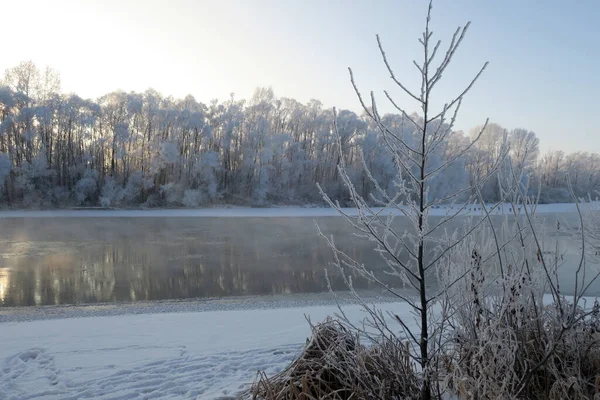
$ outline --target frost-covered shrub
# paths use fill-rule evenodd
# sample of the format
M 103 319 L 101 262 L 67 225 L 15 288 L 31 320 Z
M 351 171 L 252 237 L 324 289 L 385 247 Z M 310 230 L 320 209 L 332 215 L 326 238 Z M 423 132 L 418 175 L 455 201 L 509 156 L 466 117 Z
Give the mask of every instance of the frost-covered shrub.
M 109 207 L 117 205 L 123 197 L 123 190 L 119 184 L 112 177 L 108 177 L 105 181 L 102 191 L 100 199 L 100 205 L 103 207 Z
M 121 197 L 124 203 L 129 204 L 140 204 L 143 200 L 143 191 L 145 190 L 147 183 L 143 176 L 141 172 L 136 172 L 129 176 L 126 184 L 124 189 L 123 189 Z
M 160 189 L 160 192 L 168 205 L 181 205 L 183 201 L 183 189 L 181 185 L 170 182 L 172 183 L 163 184 Z
M 113 204 L 110 199 L 111 198 L 104 197 L 106 196 L 101 196 L 99 202 L 100 202 L 100 206 L 106 208 L 112 206 Z
M 161 193 L 151 193 L 147 198 L 145 202 L 143 203 L 144 207 L 151 207 L 149 208 L 158 207 L 163 207 L 165 204 L 165 202 L 160 194 Z
M 69 204 L 71 194 L 67 187 L 63 186 L 58 186 L 53 189 L 51 193 L 52 202 L 54 206 L 63 206 L 67 204 Z
M 523 299 L 507 301 L 505 310 L 498 309 L 488 314 L 482 311 L 470 316 L 475 318 L 476 323 L 462 326 L 456 338 L 456 344 L 449 356 L 446 385 L 462 398 L 496 399 L 501 398 L 523 398 L 537 400 L 554 399 L 595 399 L 598 392 L 596 384 L 600 376 L 600 321 L 597 303 L 593 306 L 595 310 L 591 316 L 582 307 L 575 307 L 576 311 L 572 314 L 573 304 L 565 299 L 561 309 L 555 304 L 544 306 L 533 296 L 521 293 Z M 565 324 L 564 315 L 573 315 L 575 319 L 572 324 Z
M 189 190 L 185 190 L 183 198 L 183 203 L 185 207 L 197 207 L 203 203 L 203 195 L 201 191 L 199 190 L 195 190 L 187 189 Z
M 89 176 L 83 178 L 76 183 L 75 188 L 75 199 L 78 204 L 84 204 L 92 199 L 97 194 L 98 186 L 96 179 L 93 177 Z
M 544 188 L 540 194 L 539 201 L 541 204 L 558 203 L 567 203 L 572 202 L 572 197 L 567 188 Z
M 45 154 L 40 154 L 28 162 L 23 164 L 15 170 L 15 175 L 14 188 L 16 191 L 17 198 L 22 198 L 23 204 L 27 207 L 36 207 L 49 205 L 51 199 L 52 189 L 52 171 L 48 169 L 48 165 L 46 159 Z M 0 174 L 5 173 L 7 177 L 9 172 L 6 169 L 10 160 L 5 157 L 0 158 Z M 4 178 L 1 182 L 4 183 Z
M 468 237 L 449 252 L 439 275 L 444 289 L 444 303 L 448 329 L 442 337 L 449 345 L 445 347 L 441 361 L 445 375 L 445 385 L 461 398 L 498 399 L 596 399 L 597 391 L 595 384 L 600 376 L 600 304 L 584 304 L 582 286 L 568 289 L 575 291 L 575 298 L 564 297 L 556 280 L 564 251 L 562 241 L 575 242 L 583 240 L 582 236 L 573 236 L 557 221 L 554 244 L 541 250 L 536 240 L 547 240 L 541 236 L 542 229 L 529 205 L 522 209 L 520 218 L 497 220 L 493 227 L 476 227 Z M 586 267 L 582 261 L 579 268 L 582 275 Z M 584 253 L 581 260 L 588 258 Z
M 197 188 L 201 196 L 200 201 L 202 203 L 210 202 L 218 200 L 216 172 L 219 168 L 219 157 L 217 152 L 210 151 L 203 154 L 198 161 L 193 165 L 191 181 L 192 188 Z M 193 197 L 194 198 L 198 195 L 191 193 L 192 198 L 189 199 L 194 202 Z

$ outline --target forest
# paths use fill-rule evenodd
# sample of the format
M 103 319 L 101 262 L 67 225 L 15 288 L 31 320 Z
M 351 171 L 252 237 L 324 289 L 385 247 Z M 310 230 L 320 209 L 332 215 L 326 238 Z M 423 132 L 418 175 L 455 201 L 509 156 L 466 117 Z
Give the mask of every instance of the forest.
M 334 112 L 315 99 L 303 104 L 293 99 L 276 97 L 271 88 L 258 88 L 250 100 L 238 99 L 233 95 L 225 101 L 198 102 L 191 94 L 181 100 L 165 96 L 151 89 L 142 93 L 115 91 L 93 100 L 61 92 L 60 75 L 50 68 L 40 69 L 30 61 L 6 70 L 0 82 L 0 205 L 4 207 L 48 208 L 82 206 L 123 207 L 196 207 L 220 204 L 261 205 L 284 204 L 319 204 L 323 202 L 316 183 L 332 198 L 345 205 L 348 201 L 348 193 L 337 167 L 343 165 L 358 192 L 366 196 L 376 184 L 390 194 L 398 190 L 394 185 L 397 163 L 407 163 L 385 149 L 377 127 L 371 119 L 349 110 L 339 110 L 335 115 L 340 142 L 332 129 Z M 537 134 L 522 128 L 507 130 L 495 122 L 466 132 L 452 131 L 444 143 L 435 144 L 429 167 L 433 170 L 445 160 L 453 160 L 451 167 L 436 175 L 427 188 L 428 197 L 441 199 L 494 170 L 494 162 L 504 151 L 508 155 L 500 169 L 518 169 L 529 194 L 538 196 L 541 203 L 570 202 L 567 175 L 576 195 L 583 196 L 600 189 L 600 155 L 581 152 L 570 154 L 558 151 L 541 154 Z M 381 121 L 408 145 L 414 142 L 421 116 L 410 114 L 385 114 Z M 501 195 L 497 179 L 487 179 L 481 191 L 485 201 L 497 201 Z M 481 138 L 466 152 L 462 151 L 482 129 Z M 448 129 L 450 122 L 437 118 L 437 129 Z

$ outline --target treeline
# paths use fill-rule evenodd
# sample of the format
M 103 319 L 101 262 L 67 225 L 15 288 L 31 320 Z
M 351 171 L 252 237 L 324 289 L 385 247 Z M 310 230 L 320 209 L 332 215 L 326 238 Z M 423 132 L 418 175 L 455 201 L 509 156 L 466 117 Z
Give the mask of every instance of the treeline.
M 193 207 L 212 204 L 292 204 L 321 202 L 315 183 L 319 183 L 326 192 L 343 203 L 348 197 L 337 167 L 343 162 L 359 192 L 365 196 L 377 185 L 389 194 L 403 190 L 393 183 L 403 165 L 403 160 L 394 159 L 382 145 L 377 126 L 363 116 L 347 110 L 338 111 L 337 117 L 338 141 L 333 130 L 333 112 L 314 99 L 306 104 L 288 98 L 276 98 L 271 89 L 258 89 L 249 101 L 231 98 L 223 102 L 200 103 L 191 96 L 179 99 L 164 96 L 153 90 L 138 93 L 112 92 L 95 100 L 83 99 L 74 94 L 61 94 L 59 74 L 49 69 L 41 71 L 30 61 L 6 71 L 0 86 L 0 204 L 7 206 L 52 207 L 81 205 L 96 206 L 182 206 Z M 495 124 L 489 124 L 479 142 L 435 179 L 429 190 L 430 198 L 441 198 L 494 169 L 500 171 L 517 167 L 532 192 L 540 190 L 542 202 L 569 201 L 568 172 L 577 195 L 593 194 L 600 186 L 600 158 L 597 154 L 579 153 L 566 155 L 560 151 L 539 156 L 539 141 L 534 133 L 523 129 L 508 131 Z M 435 148 L 431 169 L 459 153 L 478 130 L 469 133 L 453 132 Z M 417 147 L 412 122 L 420 117 L 388 114 L 382 117 L 398 139 Z M 499 198 L 497 179 L 489 179 L 482 189 L 484 198 L 491 201 Z M 505 165 L 496 166 L 491 163 L 505 150 L 509 155 Z M 446 121 L 440 121 L 439 129 L 447 129 Z

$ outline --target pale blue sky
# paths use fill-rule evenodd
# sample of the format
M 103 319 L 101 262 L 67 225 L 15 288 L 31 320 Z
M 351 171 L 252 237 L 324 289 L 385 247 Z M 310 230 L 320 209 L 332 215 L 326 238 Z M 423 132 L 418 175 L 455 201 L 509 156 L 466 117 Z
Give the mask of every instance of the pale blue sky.
M 115 89 L 142 91 L 149 87 L 178 97 L 190 93 L 205 103 L 214 98 L 226 99 L 232 91 L 240 98 L 249 98 L 257 86 L 271 86 L 279 97 L 292 97 L 304 103 L 312 98 L 320 99 L 326 107 L 349 108 L 359 112 L 359 105 L 350 85 L 346 68 L 352 66 L 361 89 L 366 93 L 371 89 L 378 93 L 385 88 L 399 94 L 390 80 L 376 48 L 375 33 L 380 34 L 396 73 L 411 87 L 418 88 L 418 76 L 411 60 L 422 57 L 417 39 L 422 31 L 427 2 L 419 0 L 238 0 L 204 1 L 182 0 L 159 1 L 107 0 L 21 0 L 3 5 L 3 30 L 10 33 L 11 41 L 4 40 L 0 70 L 30 59 L 41 65 L 50 65 L 61 72 L 64 89 L 88 97 L 95 97 Z M 456 128 L 467 130 L 488 118 L 508 128 L 522 127 L 535 131 L 541 139 L 542 149 L 581 150 L 600 152 L 600 129 L 596 119 L 600 79 L 596 73 L 600 59 L 600 2 L 593 0 L 570 1 L 546 0 L 439 0 L 434 3 L 432 26 L 435 36 L 447 44 L 456 26 L 472 21 L 468 36 L 435 95 L 438 105 L 453 97 L 486 60 L 491 64 L 465 103 Z M 397 99 L 409 110 L 416 110 L 416 105 L 400 95 Z M 386 109 L 383 97 L 379 96 L 381 109 Z

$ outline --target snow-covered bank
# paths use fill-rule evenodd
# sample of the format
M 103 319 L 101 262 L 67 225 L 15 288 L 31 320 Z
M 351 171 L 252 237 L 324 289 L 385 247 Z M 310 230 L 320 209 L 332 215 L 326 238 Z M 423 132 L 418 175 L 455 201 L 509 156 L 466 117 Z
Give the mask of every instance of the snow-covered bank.
M 294 207 L 252 208 L 247 207 L 221 207 L 217 208 L 191 209 L 157 209 L 135 210 L 48 210 L 38 211 L 30 210 L 0 211 L 0 218 L 31 218 L 54 217 L 112 217 L 116 218 L 129 217 L 256 217 L 260 218 L 267 217 L 324 217 L 339 216 L 338 212 L 332 208 Z M 558 203 L 554 204 L 537 205 L 537 212 L 543 214 L 575 212 L 576 208 L 575 203 Z M 457 211 L 459 207 L 442 206 L 430 210 L 430 216 L 443 216 L 450 212 Z M 475 205 L 464 208 L 462 214 L 481 214 L 481 206 Z M 508 203 L 494 210 L 496 213 L 501 211 L 510 212 L 511 207 Z M 344 212 L 355 216 L 357 211 L 353 208 L 344 208 Z M 396 214 L 402 215 L 401 210 L 388 210 Z M 375 212 L 381 208 L 373 208 Z
M 336 301 L 343 306 L 357 304 L 356 298 L 348 291 L 338 291 L 335 298 L 329 293 L 304 293 L 264 296 L 238 296 L 214 298 L 192 299 L 176 299 L 152 301 L 143 301 L 116 303 L 94 303 L 74 305 L 67 304 L 63 305 L 10 307 L 0 307 L 0 323 L 11 322 L 26 322 L 53 319 L 98 317 L 168 313 L 182 313 L 220 311 L 244 311 L 251 312 L 256 310 L 267 309 L 328 307 L 336 305 Z M 395 302 L 399 299 L 388 294 L 375 291 L 360 291 L 361 298 L 366 302 L 379 304 Z
M 322 306 L 273 309 L 113 316 L 107 317 L 61 319 L 27 322 L 9 322 L 0 324 L 0 359 L 3 363 L 0 369 L 0 399 L 213 399 L 233 395 L 252 381 L 259 369 L 270 374 L 281 370 L 293 359 L 310 333 L 305 314 L 317 323 L 337 311 L 336 306 Z M 410 320 L 409 311 L 404 303 L 381 304 L 382 309 L 392 310 L 404 320 Z M 344 311 L 353 319 L 360 320 L 365 315 L 358 305 L 344 307 Z
M 233 396 L 252 382 L 259 370 L 272 374 L 280 371 L 292 361 L 310 334 L 310 328 L 304 316 L 309 316 L 313 322 L 319 322 L 338 311 L 334 304 L 316 306 L 266 309 L 121 315 L 0 323 L 0 400 L 46 399 L 114 399 L 216 399 Z M 405 303 L 378 303 L 380 310 L 391 311 L 410 325 L 414 317 Z M 344 306 L 344 311 L 351 320 L 358 321 L 365 317 L 364 311 L 357 305 Z M 594 300 L 586 297 L 584 307 L 592 305 Z M 550 302 L 552 297 L 548 294 L 543 301 Z M 389 327 L 398 326 L 392 322 Z M 77 315 L 77 307 L 72 311 Z

